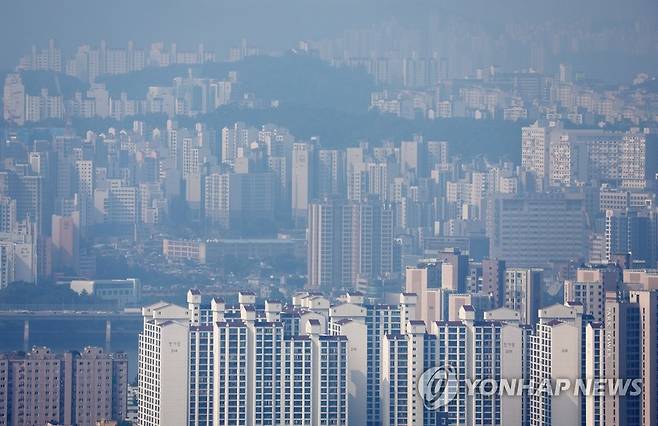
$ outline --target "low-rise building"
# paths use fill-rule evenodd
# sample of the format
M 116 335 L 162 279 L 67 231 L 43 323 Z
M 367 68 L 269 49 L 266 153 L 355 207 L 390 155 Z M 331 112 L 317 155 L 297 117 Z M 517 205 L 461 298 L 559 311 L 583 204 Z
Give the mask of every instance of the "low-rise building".
M 70 288 L 77 293 L 81 294 L 85 293 L 103 301 L 110 301 L 115 303 L 119 306 L 133 305 L 139 303 L 141 296 L 141 283 L 139 279 L 133 278 L 127 278 L 119 280 L 73 280 L 70 284 Z

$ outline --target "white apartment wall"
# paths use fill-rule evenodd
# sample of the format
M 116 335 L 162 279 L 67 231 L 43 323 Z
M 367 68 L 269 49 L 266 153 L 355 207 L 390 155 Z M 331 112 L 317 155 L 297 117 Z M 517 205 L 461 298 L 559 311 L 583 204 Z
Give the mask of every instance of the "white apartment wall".
M 391 340 L 388 335 L 384 335 L 382 339 L 381 379 L 380 382 L 380 387 L 383 391 L 380 396 L 381 400 L 380 410 L 382 423 L 384 426 L 388 426 L 395 423 L 395 419 L 391 419 L 389 413 L 392 405 L 397 404 L 396 392 L 392 392 L 390 391 L 392 383 L 396 378 L 391 376 L 391 351 L 395 346 L 395 342 L 391 343 Z
M 580 377 L 580 334 L 581 330 L 575 325 L 564 323 L 553 327 L 551 343 L 551 379 L 569 379 L 573 382 Z M 573 391 L 568 392 L 563 392 L 558 396 L 553 396 L 551 404 L 551 414 L 552 424 L 563 426 L 567 426 L 571 425 L 576 426 L 580 425 L 580 410 L 579 397 L 573 395 Z
M 187 368 L 180 368 L 188 365 L 188 327 L 177 322 L 172 322 L 162 327 L 160 353 L 160 368 L 161 376 L 160 383 L 161 399 L 160 414 L 161 426 L 178 426 L 186 424 L 187 420 L 188 380 Z
M 367 327 L 363 322 L 352 321 L 342 325 L 340 334 L 348 338 L 348 381 L 347 385 L 349 418 L 351 423 L 357 425 L 363 425 L 367 423 L 366 403 L 367 387 Z
M 417 389 L 420 378 L 424 371 L 424 339 L 426 331 L 424 323 L 408 322 L 406 331 L 408 343 L 407 364 L 407 371 L 408 377 L 407 384 L 408 406 L 407 410 L 408 416 L 408 421 L 412 424 L 417 424 L 422 425 L 424 422 L 424 403 L 423 399 L 419 397 Z
M 330 317 L 333 322 L 343 319 L 354 319 L 352 320 L 360 319 L 363 321 L 367 314 L 366 308 L 365 308 L 360 305 L 349 303 L 344 303 L 330 308 Z
M 457 291 L 458 283 L 457 271 L 453 264 L 446 263 L 442 263 L 441 268 L 442 268 L 441 275 L 442 280 L 441 287 L 445 289 Z
M 595 328 L 589 323 L 586 328 L 585 378 L 588 380 L 602 379 L 604 375 L 605 355 L 605 348 L 604 329 L 599 327 Z M 604 410 L 605 408 L 604 396 L 587 395 L 585 399 L 586 411 L 586 426 L 599 426 L 604 424 L 605 416 Z M 599 420 L 595 421 L 598 413 Z
M 500 336 L 501 378 L 506 379 L 522 379 L 523 377 L 523 334 L 523 329 L 516 325 L 506 325 L 502 327 Z M 500 399 L 501 411 L 501 418 L 504 422 L 505 426 L 521 426 L 522 422 L 522 417 L 523 403 L 522 398 L 515 396 L 506 396 L 502 395 Z

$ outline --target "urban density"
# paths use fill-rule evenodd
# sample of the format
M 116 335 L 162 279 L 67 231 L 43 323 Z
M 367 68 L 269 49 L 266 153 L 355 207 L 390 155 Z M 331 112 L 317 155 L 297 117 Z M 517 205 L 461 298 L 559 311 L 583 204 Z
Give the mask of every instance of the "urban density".
M 81 0 L 71 0 L 70 10 L 58 9 L 45 0 L 10 1 L 0 8 L 7 16 L 0 31 L 0 426 L 396 425 L 649 426 L 658 424 L 658 8 L 650 0 L 525 3 L 519 0 L 501 0 L 501 7 L 478 0 L 409 3 L 367 0 L 326 4 L 285 0 L 278 4 L 184 1 L 90 6 Z

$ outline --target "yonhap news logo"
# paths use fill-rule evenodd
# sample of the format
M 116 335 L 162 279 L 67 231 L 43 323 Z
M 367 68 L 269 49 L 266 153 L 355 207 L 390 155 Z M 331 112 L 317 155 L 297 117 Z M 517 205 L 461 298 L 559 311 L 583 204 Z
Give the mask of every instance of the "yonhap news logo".
M 418 383 L 418 390 L 424 402 L 425 407 L 429 409 L 436 410 L 449 404 L 457 395 L 459 385 L 455 370 L 450 364 L 437 367 L 433 367 L 426 370 L 421 376 Z
M 562 394 L 571 394 L 575 396 L 637 396 L 641 394 L 643 389 L 643 380 L 639 378 L 630 379 L 590 378 L 584 379 L 562 378 L 553 379 L 531 380 L 503 378 L 499 379 L 485 378 L 467 378 L 462 381 L 458 380 L 456 369 L 450 365 L 429 368 L 420 376 L 417 386 L 419 394 L 423 400 L 426 409 L 437 410 L 450 404 L 460 392 L 464 396 L 493 397 L 515 397 L 539 395 L 558 396 Z

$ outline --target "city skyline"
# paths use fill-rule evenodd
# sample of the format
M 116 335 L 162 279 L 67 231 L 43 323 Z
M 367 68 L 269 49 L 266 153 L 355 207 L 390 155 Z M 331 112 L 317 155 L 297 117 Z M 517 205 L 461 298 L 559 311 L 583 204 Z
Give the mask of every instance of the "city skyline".
M 324 425 L 392 426 L 459 425 L 579 426 L 654 425 L 658 414 L 658 5 L 651 0 L 455 1 L 233 1 L 51 2 L 29 0 L 4 4 L 0 33 L 0 426 L 39 425 L 89 426 Z
M 283 50 L 291 48 L 300 40 L 338 39 L 343 31 L 358 31 L 387 22 L 398 23 L 401 28 L 418 28 L 422 31 L 431 31 L 432 27 L 444 26 L 454 23 L 465 25 L 472 33 L 493 39 L 513 27 L 529 26 L 522 38 L 512 31 L 507 32 L 508 43 L 520 42 L 523 46 L 529 39 L 550 45 L 550 34 L 534 34 L 532 28 L 545 29 L 542 24 L 548 20 L 568 37 L 581 41 L 596 32 L 604 37 L 608 36 L 603 28 L 614 26 L 622 34 L 626 30 L 638 31 L 646 44 L 645 34 L 656 30 L 650 26 L 657 11 L 653 1 L 635 0 L 627 2 L 608 1 L 603 5 L 594 1 L 583 1 L 573 4 L 562 0 L 544 3 L 506 0 L 506 8 L 496 8 L 488 2 L 477 0 L 462 2 L 444 1 L 440 2 L 422 1 L 406 6 L 392 1 L 378 2 L 366 1 L 355 4 L 345 1 L 331 3 L 290 0 L 275 6 L 254 1 L 242 2 L 225 1 L 216 3 L 193 0 L 184 5 L 174 1 L 158 2 L 151 1 L 136 5 L 125 0 L 112 5 L 101 3 L 92 6 L 82 2 L 69 3 L 66 9 L 40 0 L 7 4 L 3 38 L 13 42 L 3 44 L 3 50 L 12 54 L 3 56 L 1 70 L 13 67 L 8 57 L 18 58 L 33 44 L 43 43 L 49 38 L 61 39 L 65 47 L 73 49 L 82 37 L 94 45 L 104 38 L 112 45 L 125 45 L 131 40 L 178 42 L 187 49 L 195 48 L 198 43 L 203 43 L 216 52 L 226 51 L 244 37 L 269 50 Z M 16 25 L 31 16 L 34 23 L 29 32 Z M 608 46 L 618 42 L 615 52 L 628 41 L 613 38 L 606 39 Z M 277 31 L 268 31 L 273 21 L 281 23 Z M 118 21 L 126 23 L 120 32 L 114 29 Z M 55 22 L 68 22 L 68 25 L 54 25 Z M 74 26 L 78 28 L 74 33 L 67 29 Z M 30 15 L 31 9 L 43 12 Z M 352 14 L 342 14 L 349 8 Z M 185 31 L 192 26 L 196 31 Z M 609 60 L 608 65 L 619 65 Z M 578 31 L 584 26 L 587 32 Z

